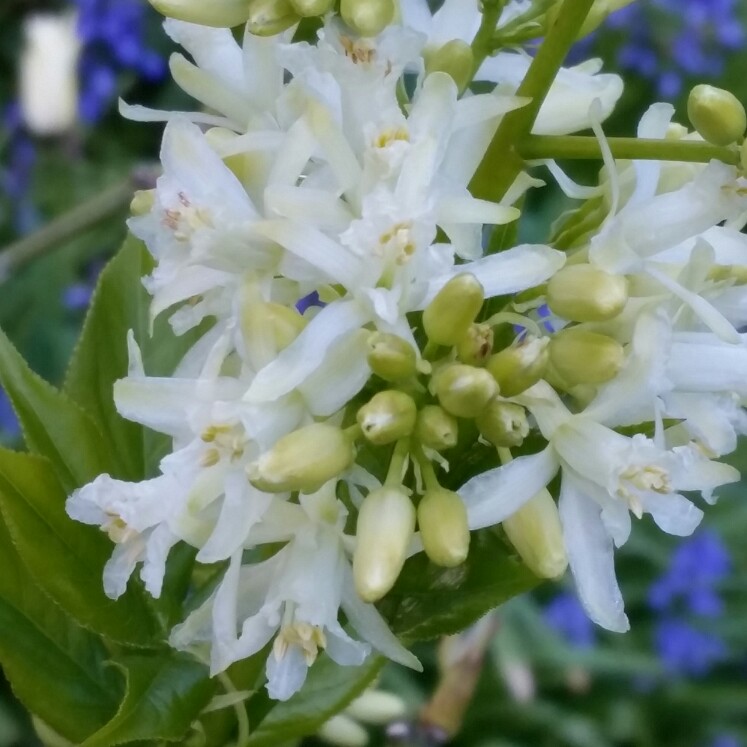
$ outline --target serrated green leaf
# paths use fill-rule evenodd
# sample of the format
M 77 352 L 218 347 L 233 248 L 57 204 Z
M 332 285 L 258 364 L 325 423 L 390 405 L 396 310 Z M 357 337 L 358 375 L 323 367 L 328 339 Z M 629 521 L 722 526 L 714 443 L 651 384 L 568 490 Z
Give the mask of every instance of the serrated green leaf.
M 209 678 L 207 667 L 185 654 L 175 651 L 169 651 L 164 653 L 145 655 L 128 654 L 117 661 L 127 676 L 127 692 L 118 712 L 112 720 L 82 743 L 81 747 L 103 747 L 145 740 L 181 741 L 204 707 L 210 700 L 215 689 L 215 681 Z
M 262 711 L 263 705 L 273 705 L 263 689 L 250 702 L 249 710 L 251 734 L 247 744 L 251 747 L 269 747 L 315 733 L 326 721 L 345 707 L 368 687 L 379 672 L 385 661 L 380 657 L 371 657 L 360 667 L 340 666 L 324 656 L 311 667 L 306 682 L 301 690 L 286 702 L 275 704 L 266 716 Z M 258 717 L 264 716 L 259 725 L 255 727 Z
M 490 530 L 473 533 L 468 560 L 457 568 L 443 568 L 433 565 L 422 552 L 408 560 L 397 582 L 381 606 L 394 632 L 406 641 L 424 640 L 461 631 L 488 612 L 507 600 L 536 586 L 539 581 L 526 567 L 509 554 L 505 544 Z
M 91 418 L 67 395 L 56 389 L 32 371 L 4 333 L 0 329 L 0 382 L 8 395 L 20 423 L 27 446 L 31 452 L 42 455 L 49 459 L 65 489 L 69 492 L 91 480 L 100 473 L 109 471 L 112 465 L 111 451 Z
M 104 595 L 102 579 L 103 567 L 112 550 L 112 544 L 97 529 L 71 520 L 64 511 L 66 495 L 48 461 L 37 456 L 0 449 L 0 506 L 15 547 L 33 578 L 48 594 L 80 624 L 112 640 L 131 645 L 145 646 L 157 644 L 161 635 L 160 627 L 140 588 L 132 583 L 126 594 L 115 602 Z
M 153 269 L 153 261 L 142 242 L 129 235 L 120 250 L 101 273 L 83 329 L 69 366 L 64 389 L 92 418 L 113 451 L 119 476 L 125 479 L 140 480 L 150 476 L 168 447 L 168 438 L 122 418 L 116 411 L 113 396 L 113 383 L 126 375 L 128 369 L 127 332 L 132 330 L 141 350 L 146 371 L 153 376 L 170 375 L 185 353 L 205 331 L 209 322 L 182 336 L 175 336 L 164 314 L 155 321 L 151 335 L 149 310 L 151 300 L 140 280 Z
M 14 548 L 4 522 L 0 519 L 0 628 L 0 661 L 16 695 L 26 707 L 61 735 L 77 743 L 105 724 L 114 714 L 124 690 L 124 681 L 117 671 L 106 664 L 108 653 L 100 638 L 77 625 L 38 588 Z

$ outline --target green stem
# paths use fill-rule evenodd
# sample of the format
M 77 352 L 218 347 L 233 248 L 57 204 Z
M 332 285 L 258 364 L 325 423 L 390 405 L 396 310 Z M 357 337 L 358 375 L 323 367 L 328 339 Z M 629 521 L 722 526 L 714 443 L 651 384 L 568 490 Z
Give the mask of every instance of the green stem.
M 419 465 L 425 486 L 427 490 L 436 490 L 440 488 L 440 484 L 431 463 L 428 459 L 423 451 L 422 447 L 419 444 L 414 451 L 414 455 Z
M 153 186 L 155 177 L 151 169 L 141 169 L 135 170 L 123 180 L 109 187 L 52 221 L 35 232 L 9 245 L 0 252 L 0 283 L 8 278 L 12 273 L 40 256 L 91 229 L 100 223 L 126 210 L 132 199 L 134 190 Z
M 551 26 L 517 91 L 517 96 L 532 98 L 528 104 L 507 114 L 501 122 L 470 184 L 471 192 L 475 197 L 499 202 L 523 167 L 523 161 L 515 146 L 530 132 L 542 104 L 565 58 L 595 0 L 565 0 L 555 21 Z
M 238 731 L 235 747 L 245 747 L 249 744 L 250 730 L 250 726 L 246 709 L 245 704 L 241 702 L 234 705 L 234 710 L 236 715 Z M 228 675 L 224 672 L 218 675 L 219 680 L 227 693 L 236 693 L 236 688 Z
M 609 137 L 607 141 L 614 157 L 618 159 L 659 160 L 687 162 L 708 162 L 714 159 L 733 165 L 738 164 L 740 159 L 739 151 L 733 148 L 713 145 L 705 142 L 686 140 L 645 139 L 618 137 Z M 598 140 L 591 136 L 548 136 L 526 135 L 518 145 L 518 151 L 524 160 L 547 159 L 600 159 L 602 155 Z
M 505 5 L 506 0 L 492 0 L 492 2 L 483 2 L 483 13 L 480 26 L 471 45 L 474 58 L 472 79 L 476 73 L 485 59 L 495 47 L 494 38 L 495 31 L 502 12 Z
M 404 465 L 409 455 L 410 447 L 410 438 L 406 437 L 397 441 L 393 451 L 387 475 L 384 483 L 385 487 L 392 488 L 398 487 L 402 484 Z

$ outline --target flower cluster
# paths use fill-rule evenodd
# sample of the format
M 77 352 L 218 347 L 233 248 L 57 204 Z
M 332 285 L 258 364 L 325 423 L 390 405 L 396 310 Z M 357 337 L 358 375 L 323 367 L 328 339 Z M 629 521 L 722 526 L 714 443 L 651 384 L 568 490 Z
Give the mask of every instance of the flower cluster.
M 420 666 L 396 639 L 373 604 L 391 591 L 408 555 L 423 551 L 436 565 L 455 567 L 467 559 L 471 530 L 501 524 L 526 565 L 543 578 L 561 575 L 569 560 L 582 603 L 591 619 L 614 631 L 628 627 L 613 569 L 613 545 L 626 541 L 633 516 L 649 513 L 665 532 L 689 535 L 703 515 L 681 491 L 711 492 L 738 474 L 713 458 L 731 451 L 741 430 L 747 348 L 737 330 L 745 321 L 745 239 L 738 231 L 747 216 L 747 184 L 732 165 L 613 161 L 599 126 L 623 90 L 617 75 L 599 75 L 595 62 L 560 71 L 538 114 L 533 133 L 563 135 L 593 126 L 600 135 L 607 166 L 599 189 L 578 189 L 550 162 L 561 184 L 588 201 L 561 225 L 556 246 L 521 245 L 484 255 L 483 236 L 519 217 L 518 201 L 539 180 L 522 171 L 499 203 L 474 197 L 468 188 L 503 117 L 529 102 L 515 93 L 531 61 L 525 54 L 503 50 L 480 64 L 469 44 L 482 27 L 477 1 L 449 0 L 433 16 L 424 0 L 403 1 L 397 20 L 391 0 L 343 0 L 339 17 L 314 2 L 295 0 L 282 16 L 278 4 L 220 2 L 209 20 L 199 2 L 193 12 L 214 27 L 169 18 L 165 30 L 192 58 L 175 53 L 170 64 L 175 81 L 206 108 L 191 114 L 123 107 L 137 120 L 166 120 L 157 188 L 137 196 L 129 226 L 154 256 L 155 269 L 143 282 L 152 296 L 151 316 L 168 313 L 174 334 L 202 333 L 170 377 L 148 376 L 134 336 L 129 336 L 130 373 L 115 386 L 116 407 L 124 417 L 172 437 L 173 447 L 153 479 L 131 484 L 103 475 L 70 496 L 67 512 L 75 519 L 100 526 L 117 545 L 103 575 L 107 594 L 119 597 L 136 567 L 151 595 L 160 595 L 168 551 L 180 540 L 194 546 L 200 563 L 226 562 L 227 570 L 211 596 L 172 631 L 172 645 L 209 652 L 213 673 L 273 643 L 266 663 L 271 697 L 286 699 L 300 688 L 320 649 L 341 665 L 359 664 L 372 648 L 403 664 Z M 449 485 L 448 457 L 477 436 L 495 466 L 459 485 Z M 693 138 L 670 123 L 672 108 L 657 104 L 638 128 L 642 138 Z M 292 39 L 300 14 L 314 15 L 326 11 L 315 44 Z M 221 22 L 248 22 L 241 46 Z M 559 509 L 546 486 L 560 473 Z M 468 90 L 474 67 L 484 93 Z M 512 3 L 503 12 L 518 15 L 526 3 Z

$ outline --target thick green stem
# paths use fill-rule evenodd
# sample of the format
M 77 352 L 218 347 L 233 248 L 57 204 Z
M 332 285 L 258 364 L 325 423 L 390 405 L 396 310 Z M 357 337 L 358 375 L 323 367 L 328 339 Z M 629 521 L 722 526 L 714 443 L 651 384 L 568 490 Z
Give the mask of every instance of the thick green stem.
M 393 451 L 388 471 L 384 485 L 390 488 L 396 488 L 401 486 L 405 464 L 409 456 L 410 448 L 410 437 L 405 437 L 397 442 Z
M 616 137 L 606 139 L 614 157 L 618 159 L 653 160 L 660 160 L 686 162 L 708 162 L 713 159 L 734 165 L 738 164 L 740 159 L 739 151 L 731 147 L 722 147 L 699 141 L 681 140 L 645 139 Z M 518 151 L 524 160 L 543 159 L 600 159 L 602 156 L 598 139 L 590 136 L 548 136 L 526 135 L 518 145 Z
M 155 176 L 153 169 L 140 169 L 135 170 L 123 180 L 111 186 L 52 221 L 37 231 L 9 245 L 0 252 L 0 283 L 17 270 L 45 253 L 86 232 L 100 223 L 120 213 L 124 213 L 129 205 L 135 190 L 154 186 Z
M 516 145 L 530 132 L 542 104 L 565 58 L 595 0 L 564 0 L 556 20 L 550 28 L 517 92 L 518 96 L 531 98 L 530 104 L 507 114 L 502 120 L 470 185 L 471 192 L 476 197 L 497 202 L 501 199 L 523 167 L 523 162 Z

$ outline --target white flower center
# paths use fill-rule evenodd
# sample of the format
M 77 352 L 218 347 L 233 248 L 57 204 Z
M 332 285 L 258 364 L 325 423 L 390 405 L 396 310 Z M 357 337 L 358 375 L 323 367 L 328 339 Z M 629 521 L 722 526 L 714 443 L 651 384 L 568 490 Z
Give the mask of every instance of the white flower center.
M 106 532 L 111 541 L 118 545 L 126 542 L 133 537 L 137 536 L 138 532 L 132 528 L 128 526 L 126 522 L 117 514 L 106 510 L 109 520 L 101 526 L 101 530 Z
M 640 519 L 643 513 L 643 508 L 640 497 L 640 492 L 653 492 L 661 494 L 668 494 L 672 492 L 672 487 L 668 471 L 656 465 L 646 465 L 644 466 L 630 466 L 620 473 L 617 494 L 622 498 L 627 501 L 633 514 Z
M 345 36 L 341 36 L 340 41 L 345 52 L 345 56 L 352 60 L 356 64 L 370 64 L 375 61 L 377 53 L 376 48 L 364 39 L 354 40 Z
M 416 246 L 412 234 L 410 223 L 406 222 L 404 223 L 398 223 L 379 237 L 379 243 L 381 255 L 390 258 L 396 264 L 401 266 L 409 262 L 416 250 Z
M 209 467 L 218 463 L 224 455 L 232 461 L 239 459 L 243 455 L 247 440 L 246 435 L 242 428 L 236 425 L 211 425 L 201 433 L 201 440 L 207 444 L 212 444 L 203 454 L 201 461 L 202 467 Z
M 307 665 L 311 666 L 314 662 L 320 649 L 324 649 L 327 643 L 325 634 L 321 628 L 304 622 L 294 621 L 289 624 L 283 625 L 273 643 L 273 652 L 277 660 L 281 660 L 286 654 L 290 646 L 296 646 L 300 647 Z
M 193 206 L 183 191 L 178 193 L 180 207 L 165 210 L 164 225 L 173 231 L 174 237 L 181 242 L 188 242 L 195 231 L 204 228 L 213 228 L 214 226 L 210 212 L 207 208 Z

